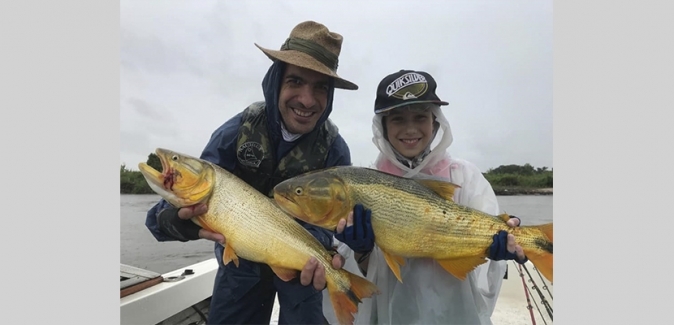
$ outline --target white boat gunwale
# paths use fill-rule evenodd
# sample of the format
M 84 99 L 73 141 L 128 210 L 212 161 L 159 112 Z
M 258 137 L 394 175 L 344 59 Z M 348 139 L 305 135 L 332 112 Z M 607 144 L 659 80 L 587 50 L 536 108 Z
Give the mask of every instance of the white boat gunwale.
M 184 310 L 188 309 L 211 296 L 216 273 L 218 268 L 217 260 L 213 258 L 160 275 L 157 273 L 122 264 L 120 270 L 121 282 L 129 281 L 121 285 L 121 289 L 128 288 L 135 285 L 139 285 L 152 279 L 161 279 L 161 281 L 143 289 L 120 298 L 120 324 L 158 324 Z M 191 274 L 184 274 L 186 270 L 191 270 Z

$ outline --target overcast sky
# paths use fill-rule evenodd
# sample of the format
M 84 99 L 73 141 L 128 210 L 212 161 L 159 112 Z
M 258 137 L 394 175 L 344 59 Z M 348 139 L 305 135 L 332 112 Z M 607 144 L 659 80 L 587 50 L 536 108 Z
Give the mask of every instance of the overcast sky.
M 451 104 L 443 109 L 451 125 L 454 138 L 449 154 L 471 161 L 484 171 L 506 164 L 531 164 L 536 167 L 553 167 L 552 54 L 553 34 L 552 1 L 189 1 L 139 1 L 121 0 L 120 5 L 120 162 L 133 169 L 159 146 L 195 156 L 199 155 L 215 129 L 251 103 L 263 99 L 261 81 L 271 62 L 254 44 L 277 50 L 295 25 L 306 20 L 318 21 L 344 37 L 337 74 L 361 87 L 357 91 L 336 90 L 331 118 L 338 126 L 350 149 L 353 165 L 371 166 L 378 152 L 372 141 L 371 125 L 376 86 L 384 76 L 401 69 L 428 71 L 438 82 L 437 96 Z

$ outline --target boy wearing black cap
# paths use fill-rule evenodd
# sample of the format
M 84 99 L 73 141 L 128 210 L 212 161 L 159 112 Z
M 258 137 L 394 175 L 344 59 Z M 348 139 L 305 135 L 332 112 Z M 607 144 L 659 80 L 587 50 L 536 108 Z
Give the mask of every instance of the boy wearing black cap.
M 435 260 L 427 258 L 407 259 L 400 269 L 403 283 L 399 282 L 389 269 L 382 253 L 375 244 L 368 211 L 359 208 L 337 227 L 335 238 L 348 247 L 340 245 L 339 250 L 346 257 L 351 249 L 361 271 L 381 290 L 381 294 L 362 301 L 355 323 L 363 324 L 492 324 L 490 318 L 496 303 L 506 268 L 506 260 L 515 260 L 522 264 L 527 261 L 521 247 L 515 243 L 514 237 L 503 232 L 494 235 L 494 241 L 490 248 L 489 262 L 478 266 L 463 282 L 446 272 Z M 404 177 L 414 177 L 420 174 L 443 178 L 462 187 L 455 192 L 454 202 L 495 215 L 500 212 L 494 191 L 479 169 L 470 162 L 449 156 L 447 150 L 453 140 L 449 123 L 440 108 L 449 104 L 436 95 L 437 84 L 431 75 L 424 71 L 401 70 L 383 78 L 378 87 L 374 106 L 373 131 L 373 142 L 380 151 L 375 164 L 376 169 Z M 511 226 L 519 226 L 520 218 L 514 217 L 507 222 Z M 439 133 L 440 140 L 434 148 L 430 146 Z M 354 226 L 369 228 L 356 230 Z

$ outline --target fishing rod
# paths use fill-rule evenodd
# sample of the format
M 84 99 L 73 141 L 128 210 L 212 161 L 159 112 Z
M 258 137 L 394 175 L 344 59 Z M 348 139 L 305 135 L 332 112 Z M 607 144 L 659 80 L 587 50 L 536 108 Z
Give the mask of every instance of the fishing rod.
M 522 267 L 523 267 L 529 277 L 529 282 L 530 280 L 533 284 L 532 288 L 537 292 L 542 303 L 545 307 L 548 314 L 551 320 L 553 319 L 552 312 L 553 312 L 552 308 L 543 294 L 538 287 L 536 283 L 533 279 L 526 265 L 520 265 L 520 272 Z
M 533 315 L 533 306 L 531 305 L 531 301 L 528 293 L 528 289 L 525 282 L 524 277 L 524 275 L 521 270 L 521 265 L 517 265 L 519 266 L 519 273 L 523 286 L 526 298 L 527 304 L 527 309 L 529 309 L 532 322 L 532 325 L 536 325 L 534 313 Z
M 545 325 L 547 325 L 547 321 L 546 321 L 536 300 L 533 300 L 534 304 L 536 305 L 536 309 L 538 312 Z M 531 296 L 531 292 L 527 286 L 524 286 L 525 288 L 529 293 Z
M 534 266 L 534 269 L 538 275 L 544 285 L 543 284 L 543 289 L 548 292 L 549 297 L 550 295 L 551 300 L 553 300 L 553 296 L 551 292 L 549 291 L 548 287 L 549 286 L 544 283 L 546 283 L 541 274 L 539 270 Z M 551 285 L 553 284 L 551 283 L 550 283 Z

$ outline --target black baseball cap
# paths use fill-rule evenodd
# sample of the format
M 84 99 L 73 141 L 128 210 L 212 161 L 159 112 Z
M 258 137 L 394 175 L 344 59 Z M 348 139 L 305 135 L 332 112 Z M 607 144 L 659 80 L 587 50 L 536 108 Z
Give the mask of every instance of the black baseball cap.
M 448 103 L 439 99 L 435 93 L 437 85 L 432 76 L 426 72 L 410 70 L 400 70 L 400 71 L 389 75 L 382 79 L 378 86 L 374 109 L 375 114 L 382 113 L 401 106 L 420 103 L 434 103 L 440 105 L 448 105 Z

